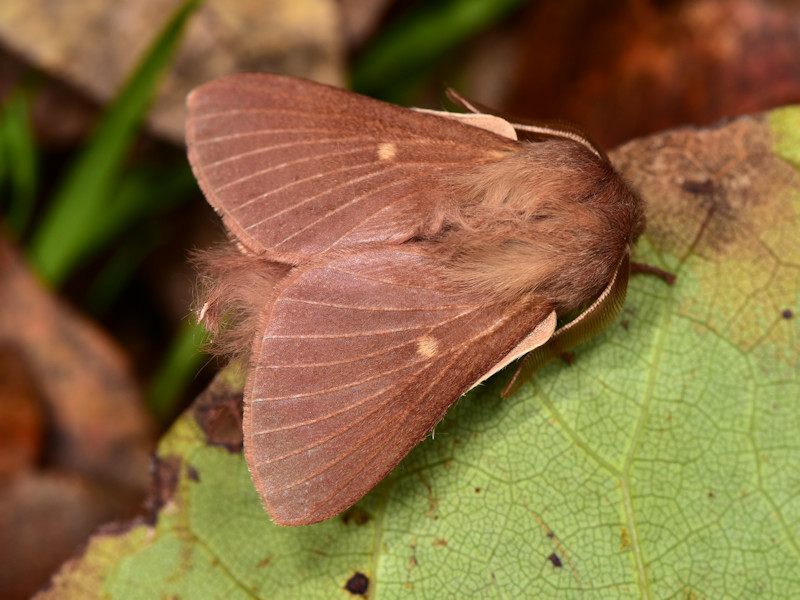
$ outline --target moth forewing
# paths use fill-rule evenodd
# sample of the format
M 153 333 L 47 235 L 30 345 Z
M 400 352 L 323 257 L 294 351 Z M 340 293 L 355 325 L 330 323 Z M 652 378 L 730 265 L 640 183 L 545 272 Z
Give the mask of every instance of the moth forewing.
M 485 163 L 514 148 L 514 141 L 477 127 L 429 113 L 405 109 L 328 86 L 282 76 L 242 74 L 213 81 L 194 90 L 188 98 L 187 143 L 190 163 L 206 198 L 223 219 L 231 235 L 251 252 L 264 252 L 279 262 L 298 264 L 319 253 L 366 243 L 401 243 L 414 237 L 436 208 L 436 196 L 445 193 L 439 176 L 468 165 Z

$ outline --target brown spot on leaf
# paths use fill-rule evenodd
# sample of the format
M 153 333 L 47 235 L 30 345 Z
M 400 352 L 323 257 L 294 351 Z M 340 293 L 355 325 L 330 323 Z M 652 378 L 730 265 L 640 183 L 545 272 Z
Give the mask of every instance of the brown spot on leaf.
M 200 482 L 200 477 L 199 473 L 196 468 L 191 465 L 187 465 L 187 475 L 190 480 L 196 483 Z
M 433 546 L 436 547 L 446 547 L 448 543 L 446 539 L 444 538 L 439 538 L 433 542 Z
M 800 186 L 800 172 L 790 161 L 775 153 L 776 140 L 767 115 L 737 118 L 707 129 L 684 128 L 626 144 L 613 154 L 622 173 L 642 195 L 647 205 L 646 243 L 648 248 L 691 274 L 691 292 L 673 295 L 679 302 L 675 311 L 689 321 L 699 335 L 724 334 L 726 340 L 759 361 L 778 360 L 792 367 L 797 367 L 797 353 L 792 351 L 790 334 L 785 327 L 773 327 L 763 316 L 777 313 L 775 294 L 796 287 L 798 254 L 796 243 L 797 215 L 793 195 Z M 704 179 L 714 181 L 714 194 L 698 196 L 681 188 L 682 181 Z
M 559 557 L 556 553 L 551 553 L 548 557 L 548 559 L 552 564 L 555 568 L 561 568 L 563 565 L 561 560 Z
M 211 384 L 196 400 L 192 407 L 193 414 L 198 424 L 205 433 L 208 443 L 225 448 L 232 453 L 241 453 L 243 443 L 242 426 L 243 397 L 241 391 L 233 389 L 224 379 L 218 376 Z
M 426 512 L 426 516 L 433 519 L 437 519 L 438 517 L 437 511 L 438 511 L 439 500 L 435 494 L 432 486 L 428 480 L 420 473 L 416 475 L 425 486 L 427 490 L 429 505 L 428 509 Z
M 344 587 L 347 591 L 354 595 L 366 596 L 369 584 L 369 579 L 363 572 L 355 572 L 346 583 Z
M 628 549 L 630 545 L 629 535 L 626 528 L 622 527 L 620 530 L 620 549 L 624 551 Z
M 257 566 L 258 568 L 262 568 L 266 567 L 270 565 L 274 558 L 274 555 L 270 555 L 258 561 Z
M 793 311 L 789 309 L 784 309 L 781 314 L 782 318 L 788 320 L 793 319 L 794 315 Z
M 708 194 L 712 192 L 714 188 L 712 181 L 709 178 L 704 180 L 694 181 L 684 181 L 681 187 L 686 191 L 693 194 Z
M 370 521 L 372 517 L 369 513 L 358 506 L 353 506 L 340 515 L 342 520 L 345 525 L 352 523 L 360 527 Z
M 151 524 L 157 521 L 159 512 L 172 498 L 177 488 L 180 476 L 182 462 L 180 457 L 175 455 L 164 457 L 154 455 L 150 466 L 151 478 L 150 488 L 146 502 Z

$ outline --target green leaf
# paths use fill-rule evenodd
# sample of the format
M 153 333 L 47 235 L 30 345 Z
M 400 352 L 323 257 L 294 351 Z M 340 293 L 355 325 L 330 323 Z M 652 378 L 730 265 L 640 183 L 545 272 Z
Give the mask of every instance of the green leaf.
M 352 598 L 345 586 L 357 572 L 367 576 L 369 598 L 789 598 L 800 586 L 800 238 L 800 175 L 796 164 L 800 106 L 760 117 L 739 118 L 715 129 L 675 131 L 633 142 L 611 154 L 648 202 L 649 225 L 634 258 L 677 273 L 674 287 L 653 276 L 634 276 L 622 316 L 603 334 L 576 349 L 574 364 L 550 364 L 513 398 L 500 400 L 502 376 L 462 398 L 436 429 L 434 438 L 422 442 L 383 483 L 343 516 L 309 527 L 283 528 L 272 525 L 262 509 L 241 454 L 210 442 L 222 428 L 206 416 L 223 413 L 222 405 L 184 415 L 160 443 L 158 489 L 165 502 L 154 525 L 137 523 L 127 533 L 98 533 L 82 556 L 65 566 L 43 597 L 91 598 Z M 204 396 L 229 401 L 242 386 L 220 378 Z
M 126 156 L 146 113 L 161 76 L 166 70 L 177 47 L 183 27 L 200 0 L 186 0 L 160 34 L 138 68 L 115 101 L 109 106 L 89 143 L 55 195 L 34 236 L 29 251 L 30 257 L 39 272 L 46 280 L 55 285 L 59 285 L 86 255 L 116 231 L 120 208 L 114 201 L 114 191 L 119 181 Z

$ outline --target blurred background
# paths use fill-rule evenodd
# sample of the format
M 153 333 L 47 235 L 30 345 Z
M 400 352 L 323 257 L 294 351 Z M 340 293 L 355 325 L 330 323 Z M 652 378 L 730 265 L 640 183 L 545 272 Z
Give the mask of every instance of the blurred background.
M 203 335 L 190 316 L 194 275 L 187 256 L 224 238 L 222 226 L 202 198 L 186 161 L 183 141 L 184 99 L 190 89 L 212 78 L 236 72 L 278 72 L 325 82 L 400 104 L 442 109 L 446 86 L 494 108 L 527 117 L 564 118 L 581 124 L 607 147 L 666 128 L 711 124 L 723 118 L 800 101 L 800 3 L 792 0 L 338 0 L 165 0 L 61 2 L 6 0 L 0 4 L 0 598 L 26 598 L 103 523 L 133 517 L 146 518 L 149 458 L 159 435 L 208 383 L 219 366 L 202 352 Z

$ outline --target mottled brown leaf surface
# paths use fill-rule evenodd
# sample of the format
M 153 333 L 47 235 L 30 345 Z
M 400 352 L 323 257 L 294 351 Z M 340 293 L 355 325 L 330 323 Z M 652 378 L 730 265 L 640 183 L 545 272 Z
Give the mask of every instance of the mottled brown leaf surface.
M 784 308 L 795 306 L 800 280 L 796 261 L 800 252 L 800 220 L 797 213 L 797 199 L 786 192 L 797 187 L 798 167 L 787 160 L 776 160 L 774 153 L 776 141 L 766 116 L 746 116 L 706 129 L 680 129 L 627 144 L 614 153 L 615 164 L 647 199 L 649 222 L 647 240 L 657 255 L 672 258 L 667 268 L 679 273 L 689 259 L 698 261 L 692 270 L 698 290 L 697 296 L 685 300 L 680 307 L 681 313 L 717 333 L 724 333 L 744 352 L 768 352 L 774 358 L 789 358 L 796 364 L 800 341 L 787 339 L 788 332 L 780 325 Z M 771 354 L 787 342 L 792 351 L 780 350 L 782 357 Z M 761 330 L 765 320 L 774 324 L 768 331 Z
M 242 427 L 243 399 L 242 388 L 244 384 L 244 369 L 239 367 L 233 367 L 227 369 L 223 374 L 213 380 L 206 390 L 198 396 L 192 406 L 191 411 L 195 419 L 205 435 L 209 444 L 224 447 L 230 452 L 241 453 L 243 440 Z
M 791 222 L 791 207 L 784 204 L 780 191 L 798 175 L 790 164 L 773 160 L 772 149 L 773 140 L 761 117 L 742 117 L 710 129 L 698 130 L 689 128 L 673 131 L 623 147 L 616 154 L 617 163 L 640 191 L 647 196 L 649 214 L 653 223 L 647 232 L 658 253 L 668 252 L 684 257 L 690 252 L 708 257 L 718 256 L 751 260 L 771 254 L 776 257 L 780 254 L 780 248 L 771 248 L 759 239 L 761 231 Z
M 514 113 L 537 117 L 562 117 L 582 124 L 604 145 L 613 145 L 637 136 L 689 123 L 708 125 L 727 115 L 748 113 L 800 101 L 800 35 L 800 8 L 797 3 L 774 0 L 732 0 L 600 2 L 589 0 L 548 0 L 532 3 L 518 21 L 513 35 L 519 42 L 512 58 L 517 63 L 516 80 L 508 109 Z

